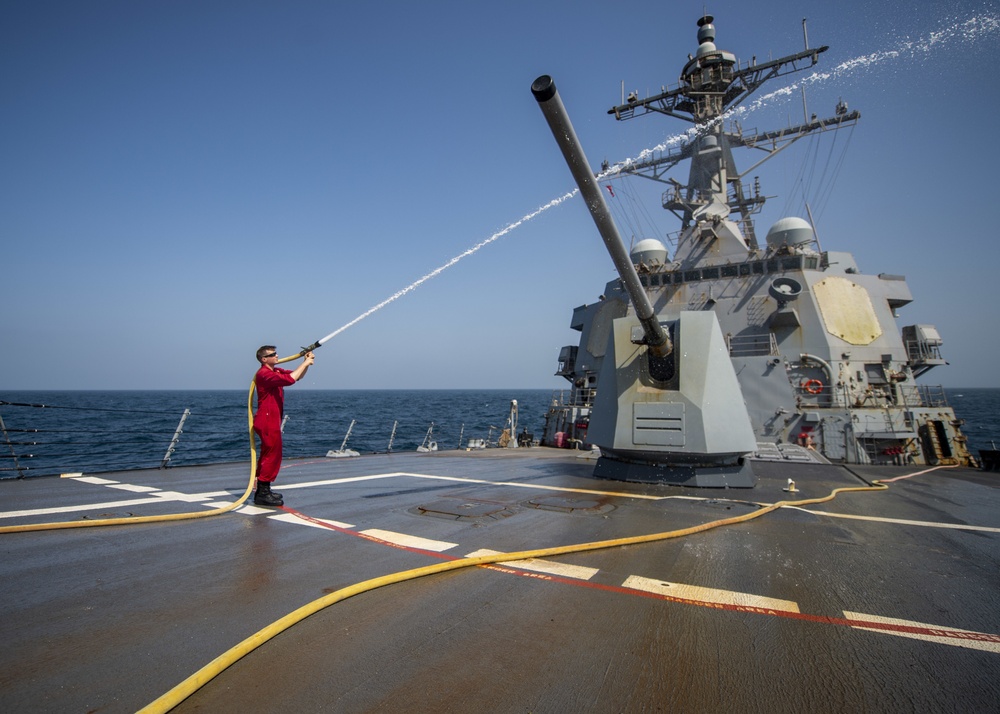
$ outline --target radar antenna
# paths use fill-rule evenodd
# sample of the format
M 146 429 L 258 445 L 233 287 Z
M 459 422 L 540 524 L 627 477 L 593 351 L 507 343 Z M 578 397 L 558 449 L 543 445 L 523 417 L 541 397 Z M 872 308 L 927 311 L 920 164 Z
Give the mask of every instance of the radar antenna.
M 677 215 L 685 229 L 695 222 L 708 219 L 718 221 L 733 212 L 737 213 L 749 249 L 758 248 L 751 216 L 760 210 L 767 198 L 755 188 L 752 194 L 744 189 L 742 178 L 790 144 L 805 136 L 853 125 L 860 119 L 860 112 L 848 110 L 845 102 L 839 101 L 834 117 L 820 119 L 813 115 L 802 124 L 773 131 L 745 133 L 736 123 L 727 130 L 725 118 L 767 81 L 812 67 L 829 47 L 808 48 L 791 55 L 761 63 L 754 59 L 742 66 L 732 53 L 717 49 L 715 42 L 716 32 L 711 14 L 698 20 L 698 49 L 683 68 L 679 85 L 644 99 L 631 94 L 625 103 L 611 108 L 608 113 L 623 121 L 654 113 L 670 116 L 693 123 L 697 129 L 694 139 L 656 154 L 648 160 L 623 166 L 618 173 L 636 175 L 670 185 L 662 195 L 662 206 Z M 731 153 L 733 147 L 758 149 L 767 155 L 745 171 L 738 172 Z M 691 159 L 690 177 L 686 186 L 666 175 L 679 162 Z

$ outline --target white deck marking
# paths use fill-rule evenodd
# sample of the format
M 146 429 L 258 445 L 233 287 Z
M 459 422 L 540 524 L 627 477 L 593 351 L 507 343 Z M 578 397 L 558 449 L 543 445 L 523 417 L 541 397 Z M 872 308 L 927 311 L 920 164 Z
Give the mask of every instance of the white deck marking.
M 1000 533 L 1000 528 L 996 527 L 976 526 L 970 525 L 900 519 L 883 517 L 856 515 L 808 509 L 790 506 L 784 508 L 803 511 L 811 514 L 838 518 L 906 525 L 947 529 L 979 531 L 983 532 Z
M 573 488 L 542 485 L 536 483 L 502 482 L 469 478 L 407 473 L 399 473 L 393 475 L 407 476 L 435 480 L 440 480 L 497 486 L 505 486 L 562 492 L 621 497 L 648 500 L 664 500 L 673 496 L 658 496 L 621 492 Z
M 662 581 L 638 576 L 628 576 L 622 587 L 693 601 L 754 607 L 798 613 L 799 609 L 797 602 L 744 593 Z
M 197 503 L 207 509 L 217 509 L 233 505 L 234 501 L 202 501 Z M 255 515 L 255 512 L 243 510 L 249 506 L 244 506 L 244 507 L 233 509 L 237 512 L 243 512 L 249 515 Z M 267 512 L 273 512 L 273 510 L 263 509 Z
M 348 529 L 354 528 L 354 525 L 342 522 L 332 520 L 317 518 L 313 518 L 312 520 L 301 518 L 291 513 L 281 513 L 283 514 L 272 515 L 269 517 L 273 520 L 325 529 L 321 524 L 314 521 L 328 524 L 339 528 Z M 261 509 L 254 507 L 256 511 L 273 513 L 273 509 Z
M 437 552 L 442 552 L 458 546 L 457 543 L 444 542 L 380 529 L 368 529 L 360 532 L 361 534 L 371 536 L 378 539 L 398 545 Z
M 319 486 L 333 486 L 363 481 L 399 477 L 409 477 L 423 479 L 451 481 L 461 483 L 480 484 L 498 486 L 505 486 L 562 492 L 576 493 L 648 500 L 664 500 L 676 498 L 685 498 L 692 499 L 692 497 L 668 496 L 659 496 L 622 492 L 572 488 L 542 485 L 534 483 L 502 482 L 480 479 L 400 472 L 387 473 L 325 480 L 293 484 L 281 483 L 280 488 L 286 490 Z M 700 500 L 717 500 L 705 498 Z
M 206 496 L 199 494 L 186 494 L 174 491 L 159 491 L 155 494 L 164 500 L 174 500 L 191 503 L 198 503 L 207 500 Z
M 118 483 L 105 484 L 110 488 L 139 493 L 146 493 L 159 491 L 160 489 L 152 487 Z
M 289 484 L 283 483 L 279 486 L 282 491 L 291 489 L 308 488 L 318 486 L 338 485 L 350 483 L 389 478 L 398 476 L 409 475 L 398 472 L 363 476 L 332 479 L 294 484 Z
M 923 640 L 931 642 L 996 653 L 1000 653 L 1000 637 L 984 633 L 928 624 L 912 621 L 853 612 L 844 611 L 845 619 L 907 626 L 929 630 L 928 633 L 914 633 L 858 626 L 854 628 L 875 632 Z M 960 638 L 934 635 L 933 631 L 958 633 L 969 636 Z
M 117 481 L 91 476 L 89 477 L 81 475 L 77 476 L 67 476 L 82 482 L 98 485 L 107 485 L 120 483 Z
M 598 573 L 599 569 L 533 558 L 529 559 L 506 561 L 495 565 L 507 566 L 530 571 L 544 573 L 582 580 L 588 580 Z M 481 549 L 465 555 L 468 557 L 474 557 L 499 554 L 501 551 Z
M 252 505 L 245 505 L 237 509 L 234 511 L 248 515 L 260 515 L 274 513 L 273 508 L 263 508 Z M 231 504 L 219 502 L 207 502 L 207 503 L 200 504 L 207 507 L 214 507 L 216 508 Z
M 81 504 L 70 506 L 56 507 L 18 511 L 0 512 L 0 518 L 9 518 L 26 516 L 47 515 L 85 511 L 114 509 L 124 507 L 154 503 L 162 503 L 164 499 L 155 496 L 146 498 L 128 500 L 87 504 Z

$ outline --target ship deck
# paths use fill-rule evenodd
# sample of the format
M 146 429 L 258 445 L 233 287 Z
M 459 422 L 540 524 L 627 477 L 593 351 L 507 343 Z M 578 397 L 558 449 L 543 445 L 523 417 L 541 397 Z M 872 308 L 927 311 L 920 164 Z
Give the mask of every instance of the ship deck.
M 1000 703 L 1000 477 L 968 469 L 942 469 L 892 482 L 886 491 L 841 494 L 826 504 L 778 509 L 759 518 L 684 537 L 503 565 L 475 566 L 394 584 L 351 597 L 310 616 L 243 657 L 177 706 L 175 711 L 425 712 L 708 711 L 999 711 Z M 299 607 L 353 583 L 487 550 L 508 552 L 666 532 L 749 512 L 779 500 L 825 496 L 832 490 L 923 470 L 757 461 L 758 487 L 745 490 L 703 490 L 593 479 L 593 461 L 571 452 L 537 448 L 475 452 L 399 453 L 348 458 L 287 461 L 274 488 L 284 494 L 285 509 L 244 508 L 208 518 L 160 523 L 2 534 L 4 611 L 0 626 L 0 709 L 6 712 L 129 712 L 145 706 L 231 647 Z M 239 497 L 247 486 L 249 463 L 2 482 L 2 525 L 204 510 Z M 791 477 L 800 492 L 784 492 Z

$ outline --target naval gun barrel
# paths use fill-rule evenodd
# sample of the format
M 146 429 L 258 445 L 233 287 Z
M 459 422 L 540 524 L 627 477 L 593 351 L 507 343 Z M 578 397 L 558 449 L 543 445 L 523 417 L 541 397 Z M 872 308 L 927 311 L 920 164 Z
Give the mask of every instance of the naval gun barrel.
M 532 83 L 531 90 L 581 191 L 593 219 L 634 306 L 635 312 L 645 333 L 645 341 L 653 355 L 664 358 L 673 351 L 668 335 L 659 322 L 618 231 L 564 106 L 551 77 L 543 74 Z

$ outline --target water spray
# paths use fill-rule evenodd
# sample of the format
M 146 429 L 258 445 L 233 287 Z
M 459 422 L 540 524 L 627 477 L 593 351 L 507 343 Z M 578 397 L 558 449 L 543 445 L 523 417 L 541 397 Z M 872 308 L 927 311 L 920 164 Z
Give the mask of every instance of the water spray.
M 580 190 L 574 189 L 529 213 L 470 248 L 452 258 L 445 263 L 366 311 L 346 324 L 307 347 L 303 347 L 302 351 L 292 356 L 280 359 L 279 363 L 293 360 L 303 356 L 308 352 L 317 349 L 334 337 L 433 278 L 440 274 L 463 259 L 477 252 L 484 247 L 513 231 L 525 222 L 529 221 L 547 210 L 560 204 L 576 195 Z
M 594 177 L 598 181 L 609 180 L 628 170 L 632 166 L 648 159 L 655 154 L 676 145 L 694 140 L 707 129 L 727 120 L 742 117 L 766 106 L 779 99 L 787 99 L 801 88 L 819 84 L 831 79 L 840 79 L 856 71 L 867 69 L 877 64 L 903 57 L 916 57 L 926 54 L 952 41 L 961 40 L 972 42 L 1000 30 L 1000 16 L 988 14 L 959 22 L 915 40 L 904 40 L 891 49 L 881 50 L 845 61 L 827 72 L 815 72 L 787 86 L 756 98 L 753 102 L 733 108 L 702 127 L 695 127 L 669 137 L 656 146 L 642 150 L 636 157 L 625 159 L 605 169 Z M 444 264 L 372 307 L 349 322 L 294 355 L 277 360 L 281 363 L 303 357 L 306 353 L 317 349 L 334 337 L 438 275 L 462 260 L 502 237 L 551 208 L 560 205 L 581 191 L 577 188 L 543 205 L 451 259 Z

